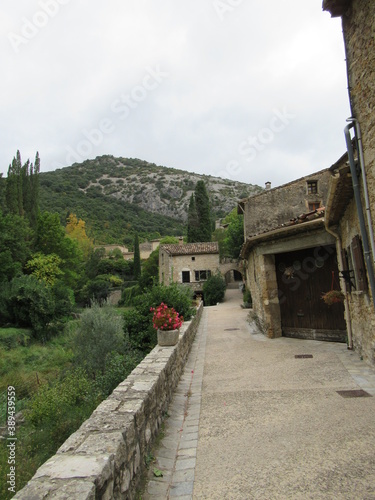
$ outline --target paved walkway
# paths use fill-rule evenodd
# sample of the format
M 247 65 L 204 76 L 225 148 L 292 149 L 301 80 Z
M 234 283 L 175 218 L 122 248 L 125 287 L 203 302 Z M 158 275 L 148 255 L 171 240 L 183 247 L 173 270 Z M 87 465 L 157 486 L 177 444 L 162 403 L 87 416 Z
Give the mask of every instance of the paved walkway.
M 375 397 L 357 397 L 364 394 L 375 396 L 375 372 L 342 344 L 281 338 L 273 340 L 267 339 L 245 320 L 249 311 L 240 307 L 241 294 L 236 290 L 227 290 L 225 303 L 205 308 L 198 333 L 166 420 L 164 437 L 155 453 L 155 461 L 150 464 L 149 480 L 142 500 L 171 499 L 187 500 L 196 499 L 228 500 L 275 499 L 375 499 Z M 154 475 L 162 471 L 162 478 Z

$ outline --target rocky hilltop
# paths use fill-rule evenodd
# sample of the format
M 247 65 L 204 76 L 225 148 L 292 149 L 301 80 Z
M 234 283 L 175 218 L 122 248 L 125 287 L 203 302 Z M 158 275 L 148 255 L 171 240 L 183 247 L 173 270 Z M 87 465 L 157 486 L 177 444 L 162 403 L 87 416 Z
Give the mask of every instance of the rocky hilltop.
M 69 211 L 73 211 L 89 222 L 95 208 L 97 221 L 95 225 L 98 230 L 100 216 L 96 207 L 100 204 L 104 212 L 111 202 L 110 215 L 106 214 L 106 225 L 111 227 L 111 220 L 118 218 L 120 212 L 128 212 L 132 227 L 139 214 L 143 221 L 148 217 L 144 214 L 151 213 L 153 217 L 173 219 L 184 225 L 187 219 L 189 201 L 198 180 L 204 180 L 210 199 L 213 215 L 216 219 L 225 216 L 236 206 L 239 199 L 253 195 L 263 190 L 258 186 L 210 176 L 203 175 L 161 166 L 138 159 L 116 158 L 112 156 L 102 156 L 50 172 L 42 173 L 40 177 L 43 208 L 48 210 L 55 209 L 63 216 Z M 163 234 L 159 227 L 160 223 L 154 223 L 155 229 Z M 143 230 L 143 222 L 139 221 L 138 232 Z M 146 231 L 150 231 L 149 226 Z
M 85 193 L 91 190 L 99 190 L 103 195 L 114 197 L 120 200 L 137 205 L 145 210 L 186 221 L 189 201 L 198 180 L 205 180 L 213 211 L 218 215 L 225 215 L 235 207 L 238 200 L 259 192 L 261 187 L 220 178 L 192 173 L 185 171 L 164 167 L 138 160 L 104 156 L 69 168 L 78 170 L 81 178 L 79 189 Z M 91 175 L 95 172 L 95 178 Z

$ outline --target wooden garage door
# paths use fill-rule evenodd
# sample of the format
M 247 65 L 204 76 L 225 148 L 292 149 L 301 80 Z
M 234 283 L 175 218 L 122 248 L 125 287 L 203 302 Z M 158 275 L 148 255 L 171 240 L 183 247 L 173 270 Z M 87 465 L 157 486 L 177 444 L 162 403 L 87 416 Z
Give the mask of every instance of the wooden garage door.
M 334 288 L 339 290 L 339 276 L 335 246 L 313 248 L 275 255 L 276 270 L 280 304 L 283 335 L 287 336 L 344 342 L 346 341 L 346 325 L 344 317 L 344 307 L 342 303 L 338 303 L 328 306 L 321 298 L 322 294 Z

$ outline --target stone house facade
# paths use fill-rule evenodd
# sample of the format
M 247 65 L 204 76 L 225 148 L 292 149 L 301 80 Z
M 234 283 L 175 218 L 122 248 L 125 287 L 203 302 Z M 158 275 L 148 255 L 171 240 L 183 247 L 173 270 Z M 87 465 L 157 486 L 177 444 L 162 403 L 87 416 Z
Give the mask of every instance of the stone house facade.
M 217 242 L 194 243 L 184 244 L 171 244 L 161 245 L 159 251 L 159 279 L 160 283 L 167 285 L 172 282 L 179 283 L 190 287 L 195 293 L 202 293 L 204 282 L 213 274 L 219 271 L 220 266 L 219 259 L 219 247 Z
M 253 307 L 266 335 L 271 338 L 287 335 L 292 337 L 344 341 L 346 337 L 346 327 L 342 303 L 335 306 L 334 313 L 321 299 L 322 292 L 329 291 L 333 278 L 337 283 L 339 279 L 334 237 L 326 231 L 324 222 L 325 208 L 331 174 L 328 168 L 279 187 L 267 190 L 260 194 L 241 201 L 238 208 L 244 215 L 245 242 L 241 254 L 246 263 L 246 283 L 252 295 Z
M 349 154 L 349 164 L 340 162 L 332 167 L 332 178 L 327 205 L 326 227 L 335 235 L 338 249 L 341 254 L 341 265 L 345 280 L 341 283 L 346 296 L 346 308 L 349 346 L 354 347 L 366 361 L 375 365 L 375 291 L 374 262 L 375 246 L 373 237 L 375 210 L 375 31 L 375 2 L 371 0 L 323 0 L 323 9 L 329 12 L 333 18 L 341 16 L 346 54 L 349 97 L 352 116 L 348 124 L 344 124 Z

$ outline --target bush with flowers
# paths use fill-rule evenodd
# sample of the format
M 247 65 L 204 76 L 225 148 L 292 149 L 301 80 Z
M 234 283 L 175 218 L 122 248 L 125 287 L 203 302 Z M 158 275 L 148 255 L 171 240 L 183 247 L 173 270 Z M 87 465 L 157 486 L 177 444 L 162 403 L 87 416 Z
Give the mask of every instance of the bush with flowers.
M 153 318 L 153 326 L 156 330 L 160 330 L 167 331 L 179 329 L 181 327 L 184 320 L 183 316 L 180 316 L 178 312 L 172 307 L 168 307 L 168 305 L 162 302 L 160 305 L 155 308 L 151 307 L 150 311 L 154 313 Z

